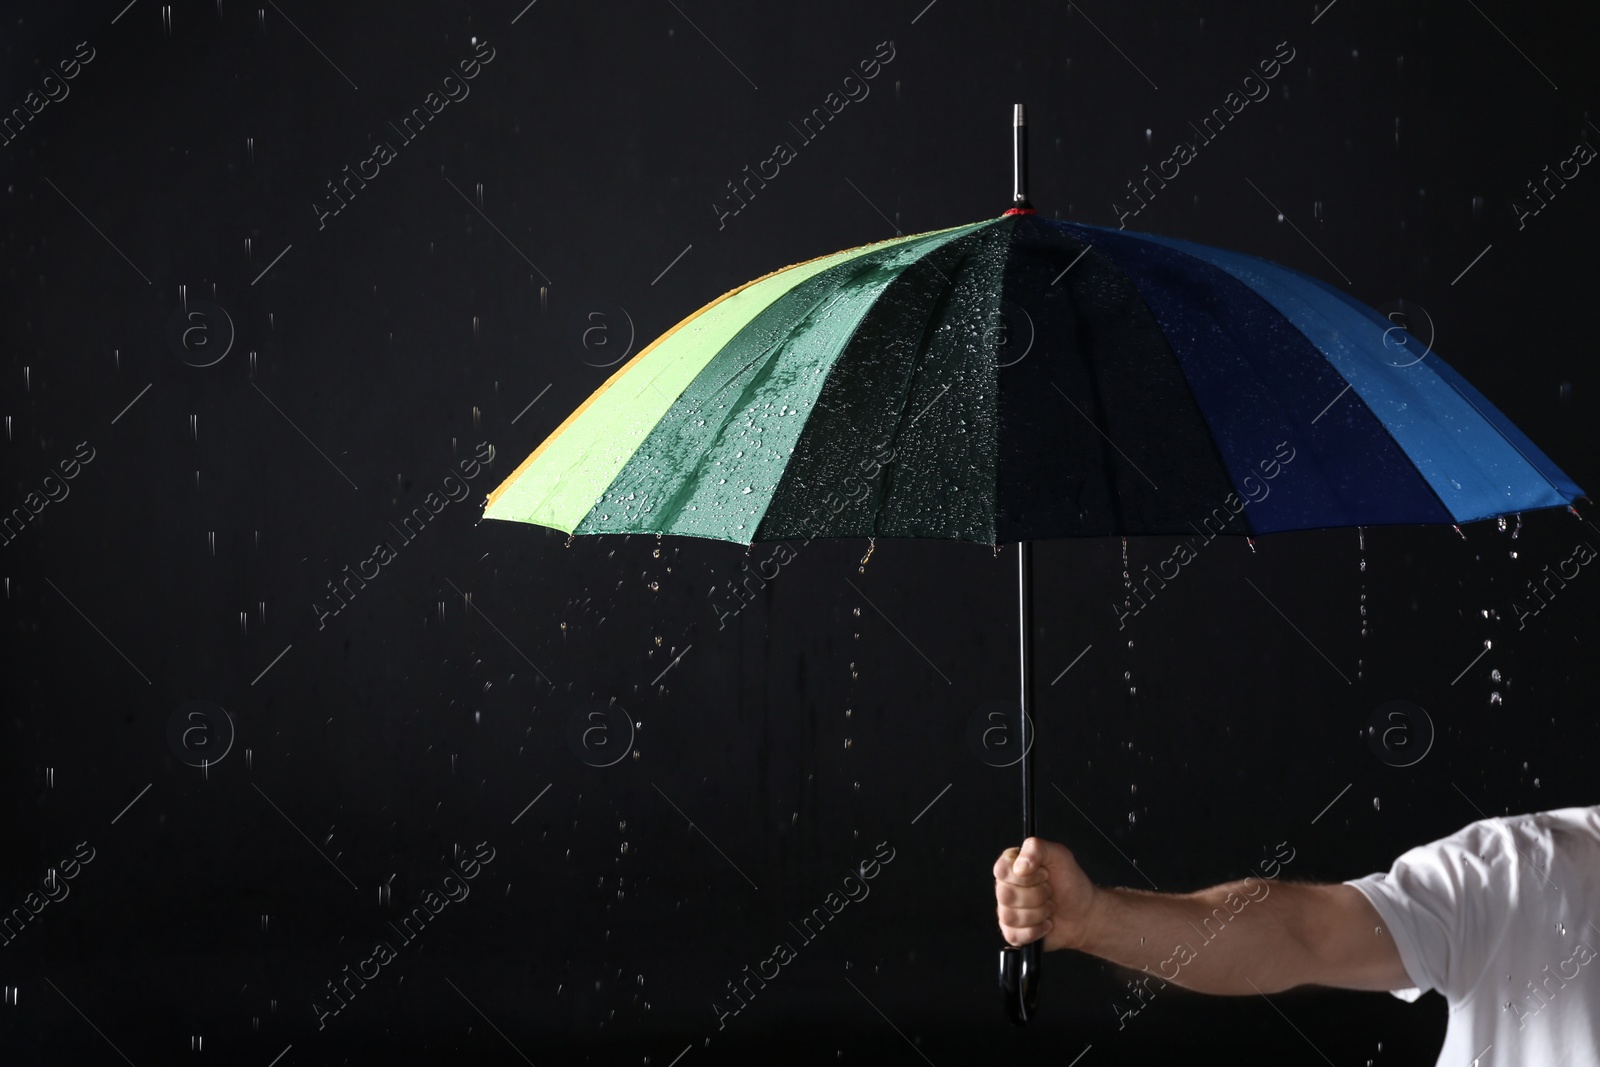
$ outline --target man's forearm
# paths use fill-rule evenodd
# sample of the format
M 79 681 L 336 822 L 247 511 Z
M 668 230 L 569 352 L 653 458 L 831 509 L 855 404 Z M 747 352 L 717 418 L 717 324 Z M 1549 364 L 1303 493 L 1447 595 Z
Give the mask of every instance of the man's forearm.
M 1122 888 L 1098 889 L 1081 951 L 1197 991 L 1215 994 L 1271 993 L 1305 983 L 1315 971 L 1307 918 L 1319 887 L 1251 878 L 1187 894 L 1165 894 Z

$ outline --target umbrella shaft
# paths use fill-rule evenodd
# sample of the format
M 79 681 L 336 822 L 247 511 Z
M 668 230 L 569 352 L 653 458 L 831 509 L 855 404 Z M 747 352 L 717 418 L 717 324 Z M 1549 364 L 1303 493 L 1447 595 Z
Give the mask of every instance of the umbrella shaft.
M 1023 754 L 1021 759 L 1023 832 L 1024 839 L 1035 835 L 1035 812 L 1033 762 L 1034 734 L 1032 721 L 1033 706 L 1030 663 L 1032 650 L 1032 543 L 1022 540 L 1018 545 L 1018 587 L 1020 674 L 1020 722 L 1019 735 Z

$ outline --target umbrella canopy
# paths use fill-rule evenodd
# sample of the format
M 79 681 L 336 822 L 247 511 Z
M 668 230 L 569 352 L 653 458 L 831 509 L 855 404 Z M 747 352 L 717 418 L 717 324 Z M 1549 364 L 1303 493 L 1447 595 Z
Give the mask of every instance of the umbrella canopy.
M 1013 111 L 1013 207 L 995 219 L 851 249 L 776 271 L 732 291 L 688 317 L 624 365 L 575 411 L 489 496 L 484 517 L 541 524 L 571 533 L 670 533 L 744 542 L 824 537 L 915 537 L 1018 544 L 1019 731 L 1023 838 L 1034 835 L 1031 548 L 1033 539 L 1118 534 L 1254 533 L 1351 525 L 1455 523 L 1572 503 L 1583 492 L 1459 374 L 1386 317 L 1313 278 L 1263 260 L 1177 240 L 1040 218 L 1026 198 L 1026 125 L 1020 104 Z M 1000 951 L 998 981 L 1014 1023 L 1035 1016 L 1042 941 Z
M 1000 543 L 1055 537 L 1189 533 L 1207 516 L 1216 532 L 1247 534 L 1334 526 L 1464 522 L 1571 503 L 1582 491 L 1499 411 L 1434 353 L 1382 315 L 1312 277 L 1251 256 L 1168 238 L 1051 220 L 1023 208 L 987 221 L 884 241 L 790 266 L 741 286 L 689 316 L 627 362 L 547 438 L 490 497 L 484 517 L 536 523 L 572 533 L 649 533 L 699 536 L 743 543 L 813 537 L 921 537 Z M 1293 476 L 1271 481 L 1289 463 Z

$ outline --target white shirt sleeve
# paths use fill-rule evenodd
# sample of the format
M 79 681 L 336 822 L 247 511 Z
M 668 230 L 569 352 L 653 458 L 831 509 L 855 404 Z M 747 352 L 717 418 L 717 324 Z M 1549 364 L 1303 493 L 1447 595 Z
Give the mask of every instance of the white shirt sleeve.
M 1454 1005 L 1470 996 L 1507 927 L 1517 885 L 1518 856 L 1508 830 L 1496 818 L 1474 823 L 1443 839 L 1410 850 L 1400 856 L 1387 873 L 1376 873 L 1343 883 L 1355 887 L 1372 903 L 1394 940 L 1412 987 L 1390 991 L 1402 1000 L 1413 1001 L 1429 990 L 1437 990 Z

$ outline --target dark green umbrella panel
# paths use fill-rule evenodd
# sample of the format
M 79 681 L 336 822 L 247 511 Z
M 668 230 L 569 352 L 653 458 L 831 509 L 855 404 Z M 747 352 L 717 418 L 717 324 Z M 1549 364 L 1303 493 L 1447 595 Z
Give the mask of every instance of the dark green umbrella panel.
M 687 318 L 621 367 L 490 496 L 485 517 L 541 524 L 571 533 L 649 533 L 699 536 L 743 543 L 813 537 L 930 537 L 996 544 L 1055 537 L 1191 533 L 1198 516 L 1211 516 L 1215 531 L 1240 534 L 1355 525 L 1454 523 L 1571 503 L 1582 491 L 1460 375 L 1381 315 L 1317 280 L 1263 260 L 1172 239 L 1049 220 L 1022 209 L 985 222 L 863 246 L 780 270 L 736 289 Z

